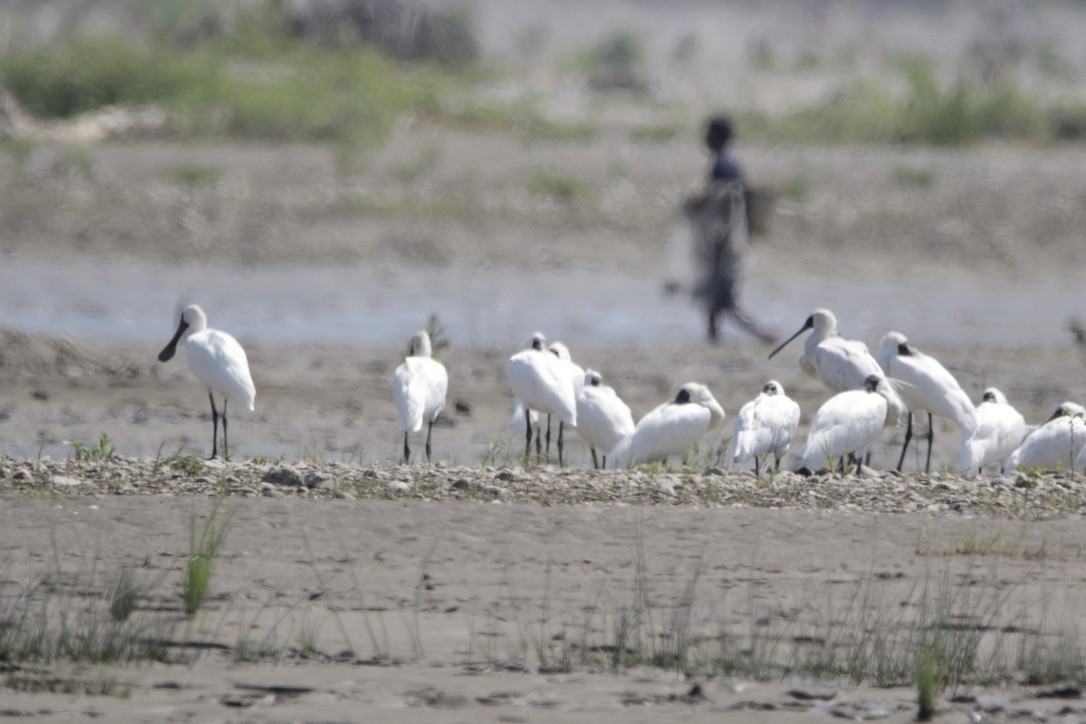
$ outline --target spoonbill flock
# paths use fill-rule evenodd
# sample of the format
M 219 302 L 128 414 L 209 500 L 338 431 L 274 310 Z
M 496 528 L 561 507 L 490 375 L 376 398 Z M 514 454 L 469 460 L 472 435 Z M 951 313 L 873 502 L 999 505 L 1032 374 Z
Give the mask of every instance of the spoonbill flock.
M 873 357 L 864 342 L 845 339 L 837 330 L 837 319 L 828 309 L 815 309 L 796 333 L 770 353 L 770 359 L 803 333 L 810 332 L 798 361 L 802 371 L 835 393 L 820 406 L 811 422 L 802 450 L 794 455 L 796 471 L 806 472 L 855 464 L 858 473 L 887 426 L 896 428 L 904 417 L 907 431 L 896 469 L 902 468 L 912 435 L 914 413 L 928 413 L 926 471 L 930 471 L 935 417 L 945 418 L 961 429 L 959 471 L 974 475 L 995 464 L 1000 470 L 1086 468 L 1086 408 L 1072 402 L 1062 403 L 1047 422 L 1031 429 L 998 388 L 987 388 L 976 407 L 954 377 L 939 361 L 919 350 L 902 332 L 887 332 Z M 544 436 L 549 453 L 551 416 L 558 419 L 558 465 L 564 465 L 564 434 L 566 426 L 574 428 L 590 447 L 594 467 L 623 468 L 685 455 L 708 434 L 721 429 L 727 414 L 706 385 L 694 381 L 681 385 L 675 396 L 635 421 L 630 408 L 597 370 L 577 366 L 564 343 L 550 343 L 537 331 L 505 364 L 506 377 L 514 400 L 514 429 L 524 428 L 526 461 L 535 438 L 537 459 L 541 459 Z M 212 458 L 218 454 L 218 420 L 222 418 L 223 454 L 227 456 L 227 400 L 253 411 L 256 393 L 244 350 L 232 335 L 207 327 L 207 317 L 197 304 L 184 308 L 175 334 L 157 358 L 166 363 L 182 342 L 190 372 L 207 388 L 212 410 Z M 433 426 L 444 409 L 449 380 L 445 365 L 433 358 L 431 339 L 425 330 L 413 335 L 410 352 L 393 374 L 392 393 L 400 414 L 404 462 L 411 461 L 410 436 L 427 424 L 426 459 L 431 460 Z M 796 438 L 802 412 L 777 380 L 768 380 L 754 399 L 742 406 L 735 420 L 733 465 L 753 462 L 755 475 L 760 477 L 762 461 L 772 453 L 777 471 Z M 216 405 L 216 393 L 222 398 L 221 416 Z M 547 417 L 547 432 L 541 431 L 543 416 Z

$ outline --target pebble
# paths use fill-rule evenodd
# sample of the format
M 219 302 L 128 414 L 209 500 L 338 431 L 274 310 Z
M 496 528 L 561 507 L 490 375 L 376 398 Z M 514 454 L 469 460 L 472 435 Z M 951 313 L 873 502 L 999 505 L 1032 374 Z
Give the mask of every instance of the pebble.
M 303 485 L 303 480 L 297 471 L 293 468 L 287 465 L 283 465 L 266 472 L 261 480 L 267 483 L 273 483 L 277 485 L 290 486 L 297 487 Z

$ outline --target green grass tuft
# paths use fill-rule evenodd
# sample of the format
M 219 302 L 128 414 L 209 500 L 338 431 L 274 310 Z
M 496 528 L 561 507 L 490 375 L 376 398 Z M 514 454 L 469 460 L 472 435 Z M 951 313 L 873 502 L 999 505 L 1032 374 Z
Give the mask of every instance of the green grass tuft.
M 188 557 L 182 587 L 182 596 L 185 613 L 190 616 L 194 615 L 200 608 L 206 596 L 216 561 L 225 543 L 233 511 L 228 512 L 223 518 L 219 514 L 224 498 L 220 498 L 215 501 L 209 514 L 197 534 L 196 513 L 190 514 L 190 539 Z

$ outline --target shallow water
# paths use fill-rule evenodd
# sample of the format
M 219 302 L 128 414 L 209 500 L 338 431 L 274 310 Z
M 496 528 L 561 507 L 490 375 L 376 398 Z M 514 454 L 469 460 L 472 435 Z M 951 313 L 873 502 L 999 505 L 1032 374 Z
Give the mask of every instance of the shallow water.
M 0 264 L 1 312 L 5 325 L 31 333 L 108 340 L 167 340 L 174 328 L 176 311 L 184 303 L 197 300 L 207 311 L 212 325 L 233 332 L 239 339 L 271 343 L 326 343 L 365 346 L 401 346 L 411 331 L 425 325 L 429 313 L 437 312 L 449 338 L 460 346 L 503 349 L 517 346 L 536 329 L 576 346 L 698 345 L 704 334 L 701 314 L 687 296 L 663 296 L 658 281 L 632 272 L 601 269 L 534 270 L 518 273 L 505 269 L 468 268 L 434 269 L 384 265 L 370 268 L 265 266 L 256 268 L 180 265 L 10 256 Z M 748 276 L 742 296 L 755 317 L 786 335 L 798 328 L 813 307 L 824 306 L 836 311 L 843 334 L 875 344 L 887 329 L 900 329 L 921 346 L 1063 347 L 1070 344 L 1066 320 L 1077 311 L 1068 301 L 1079 298 L 1069 282 L 1009 280 L 994 284 L 988 278 L 939 275 L 896 278 L 861 273 L 837 274 L 773 273 L 755 268 Z M 753 344 L 743 333 L 726 328 L 726 343 Z

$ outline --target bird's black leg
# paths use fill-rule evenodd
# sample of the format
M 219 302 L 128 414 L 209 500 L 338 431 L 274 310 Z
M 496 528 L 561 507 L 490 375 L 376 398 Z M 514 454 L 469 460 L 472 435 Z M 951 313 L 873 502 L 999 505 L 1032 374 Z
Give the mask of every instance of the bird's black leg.
M 775 472 L 779 472 L 780 470 L 781 461 L 781 457 L 775 453 Z
M 410 450 L 408 440 L 408 436 L 410 434 L 406 431 L 404 432 L 403 455 L 403 461 L 405 465 L 409 462 Z
M 590 448 L 593 464 L 593 468 L 599 470 L 599 465 L 596 451 L 594 447 Z
M 221 415 L 224 443 L 224 453 L 223 460 L 229 460 L 227 430 L 227 412 L 228 398 L 224 397 L 223 410 Z
M 551 417 L 552 416 L 548 415 L 547 420 L 546 434 L 545 441 L 545 451 L 549 459 L 549 454 L 551 439 Z
M 754 457 L 755 468 L 756 480 L 760 480 L 760 465 L 759 460 L 760 456 L 756 455 Z
M 211 405 L 213 422 L 213 448 L 210 459 L 214 459 L 217 455 L 217 441 L 218 419 L 218 412 L 215 405 L 213 394 L 209 389 L 209 397 Z
M 425 448 L 426 452 L 427 461 L 429 464 L 431 457 L 431 437 L 432 433 L 433 421 L 430 421 L 428 425 L 428 430 Z
M 531 423 L 530 412 L 526 406 L 524 412 L 525 416 L 526 434 L 526 441 L 525 462 L 526 466 L 529 460 L 532 437 L 532 427 Z
M 897 471 L 901 471 L 906 453 L 907 448 L 912 436 L 912 422 L 913 416 L 911 411 L 907 413 L 907 427 L 905 435 L 905 439 L 897 467 Z
M 606 469 L 607 456 L 606 455 L 602 455 L 602 469 Z
M 925 470 L 926 473 L 930 473 L 930 468 L 934 433 L 933 428 L 933 417 L 931 413 L 928 413 L 929 425 L 928 435 L 927 437 L 929 446 L 927 454 Z

